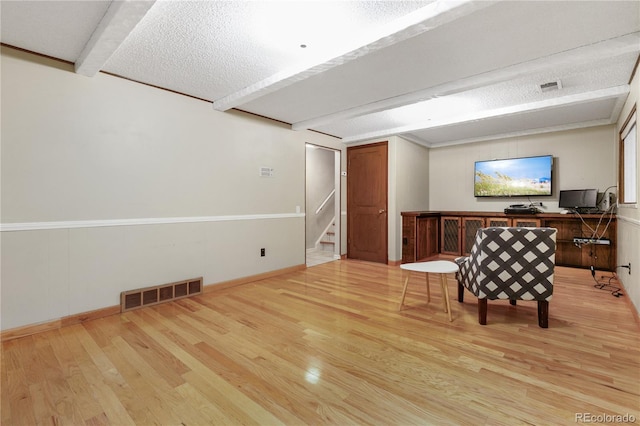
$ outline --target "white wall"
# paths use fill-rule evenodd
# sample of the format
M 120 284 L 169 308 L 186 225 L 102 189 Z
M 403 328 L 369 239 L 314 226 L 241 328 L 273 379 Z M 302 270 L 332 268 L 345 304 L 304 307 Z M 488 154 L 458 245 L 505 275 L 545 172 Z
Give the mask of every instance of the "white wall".
M 210 103 L 103 74 L 90 78 L 74 74 L 72 66 L 3 47 L 1 85 L 2 94 L 1 159 L 2 221 L 1 326 L 4 330 L 119 304 L 120 291 L 200 276 L 209 284 L 304 264 L 305 260 L 304 213 L 296 214 L 296 206 L 305 207 L 305 142 L 342 150 L 340 140 L 312 132 L 295 132 L 280 124 L 237 112 L 223 113 L 213 110 Z M 274 168 L 274 177 L 264 179 L 258 175 L 261 166 Z M 258 256 L 261 247 L 266 247 L 267 257 Z
M 619 278 L 622 282 L 628 296 L 634 305 L 637 311 L 640 311 L 640 211 L 637 204 L 636 205 L 622 206 L 618 208 L 618 265 L 624 265 L 631 263 L 632 267 L 630 275 L 626 269 L 618 269 Z M 640 73 L 637 71 L 631 83 L 631 90 L 629 96 L 621 113 L 616 130 L 616 142 L 619 137 L 619 132 L 634 105 L 638 108 L 638 103 L 640 100 Z M 637 157 L 636 164 L 640 167 L 640 150 L 636 150 Z M 637 130 L 636 140 L 640 140 L 639 123 L 636 124 L 636 132 Z M 640 188 L 640 173 L 638 173 L 638 179 L 636 188 Z M 616 159 L 618 154 L 618 150 L 616 150 Z M 617 142 L 615 148 L 619 148 Z
M 473 193 L 474 169 L 474 161 L 552 154 L 554 158 L 552 197 L 530 197 L 533 202 L 543 201 L 544 207 L 540 209 L 545 212 L 559 212 L 558 201 L 559 190 L 570 189 L 596 188 L 603 191 L 617 182 L 615 147 L 615 126 L 609 125 L 591 128 L 549 133 L 431 149 L 430 152 L 429 197 L 430 210 L 468 211 L 502 211 L 511 204 L 529 202 L 526 197 L 508 199 L 494 198 L 476 198 Z
M 397 164 L 395 171 L 397 189 L 396 194 L 397 203 L 399 212 L 406 211 L 420 211 L 429 209 L 429 149 L 397 136 L 395 145 Z
M 402 259 L 402 219 L 400 214 L 405 211 L 422 211 L 429 210 L 429 193 L 430 189 L 429 174 L 429 150 L 425 147 L 416 144 L 400 137 L 394 137 L 389 149 L 393 149 L 396 162 L 390 169 L 394 177 L 395 195 L 395 212 L 389 226 L 392 233 L 389 240 L 390 244 L 390 253 L 389 260 L 398 261 Z

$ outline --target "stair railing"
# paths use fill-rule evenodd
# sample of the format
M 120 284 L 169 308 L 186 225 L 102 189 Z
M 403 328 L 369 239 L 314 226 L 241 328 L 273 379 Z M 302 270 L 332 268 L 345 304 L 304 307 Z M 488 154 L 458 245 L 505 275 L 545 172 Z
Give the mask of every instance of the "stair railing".
M 316 215 L 318 215 L 322 210 L 325 206 L 335 194 L 335 190 L 334 188 L 324 200 L 315 212 Z

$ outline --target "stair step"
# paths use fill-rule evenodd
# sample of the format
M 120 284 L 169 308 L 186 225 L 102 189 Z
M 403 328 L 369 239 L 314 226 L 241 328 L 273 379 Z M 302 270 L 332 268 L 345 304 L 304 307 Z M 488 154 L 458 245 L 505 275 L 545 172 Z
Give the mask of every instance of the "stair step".
M 335 221 L 326 229 L 325 233 L 321 236 L 321 240 L 317 242 L 317 248 L 324 252 L 331 252 L 335 251 L 336 245 L 336 238 L 337 240 L 335 229 Z

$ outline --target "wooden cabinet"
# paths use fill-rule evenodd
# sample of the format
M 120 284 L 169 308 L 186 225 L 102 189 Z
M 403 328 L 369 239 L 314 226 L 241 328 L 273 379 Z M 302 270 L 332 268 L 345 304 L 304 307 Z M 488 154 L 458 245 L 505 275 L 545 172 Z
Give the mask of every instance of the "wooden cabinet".
M 542 220 L 534 217 L 489 217 L 485 219 L 485 227 L 513 227 L 511 226 L 520 227 L 542 227 Z
M 439 215 L 407 212 L 402 214 L 402 263 L 410 263 L 419 261 L 433 256 L 439 253 L 439 246 L 438 242 L 439 232 Z
M 441 231 L 441 244 L 440 251 L 442 254 L 461 255 L 468 255 L 474 243 L 476 234 L 479 228 L 498 226 L 504 227 L 509 226 L 536 227 L 541 227 L 541 219 L 531 218 L 491 217 L 471 216 L 442 216 L 440 225 Z
M 598 214 L 587 214 L 579 216 L 573 214 L 565 215 L 557 213 L 542 213 L 534 215 L 518 216 L 486 212 L 412 212 L 407 218 L 403 212 L 403 262 L 413 262 L 436 254 L 437 250 L 442 254 L 456 256 L 467 255 L 473 245 L 476 233 L 479 228 L 494 226 L 549 227 L 558 229 L 557 239 L 556 264 L 562 266 L 585 268 L 592 266 L 596 269 L 614 271 L 617 259 L 616 217 L 604 217 Z M 609 244 L 576 243 L 573 238 L 583 238 L 587 240 L 595 237 Z M 429 222 L 420 222 L 427 217 Z
M 441 229 L 441 246 L 440 250 L 441 254 L 461 255 L 469 253 L 474 243 L 476 234 L 478 229 L 488 226 L 508 226 L 506 225 L 487 225 L 488 221 L 487 218 L 470 216 L 442 216 L 440 225 Z
M 510 226 L 521 227 L 541 227 L 543 222 L 539 219 L 531 217 L 532 218 L 528 217 L 524 218 L 520 217 L 521 218 L 513 218 L 512 221 L 512 225 Z
M 440 252 L 444 254 L 460 255 L 461 251 L 461 218 L 456 216 L 442 216 L 440 224 L 441 232 L 441 245 Z
M 582 235 L 582 226 L 580 221 L 570 221 L 558 219 L 546 221 L 547 226 L 555 228 L 558 230 L 556 237 L 556 244 L 557 248 L 556 253 L 556 264 L 568 266 L 582 266 L 582 248 L 575 245 L 573 241 L 573 237 Z
M 552 227 L 558 229 L 557 238 L 556 265 L 586 268 L 593 266 L 598 270 L 615 270 L 616 264 L 617 231 L 615 219 L 611 221 L 592 218 L 586 218 L 582 220 L 576 218 L 572 220 L 564 219 L 549 219 L 545 221 L 545 226 Z M 576 242 L 574 238 L 582 238 L 588 240 L 594 238 L 609 244 L 600 244 Z
M 419 236 L 416 242 L 416 261 L 434 256 L 439 253 L 439 221 L 438 217 L 417 217 L 417 235 Z
M 485 223 L 485 218 L 479 217 L 462 217 L 462 236 L 461 234 L 462 241 L 462 254 L 466 255 L 469 254 L 473 246 L 477 232 L 480 229 L 486 226 Z
M 503 217 L 489 217 L 485 219 L 485 223 L 487 227 L 508 227 L 512 226 L 512 220 L 511 218 Z

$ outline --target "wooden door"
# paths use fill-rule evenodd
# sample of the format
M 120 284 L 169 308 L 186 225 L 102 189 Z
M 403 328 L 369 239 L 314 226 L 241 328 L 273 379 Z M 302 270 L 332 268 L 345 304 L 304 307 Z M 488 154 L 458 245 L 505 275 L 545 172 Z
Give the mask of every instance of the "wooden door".
M 347 148 L 347 258 L 383 263 L 388 263 L 388 240 L 387 197 L 388 167 L 387 142 L 373 144 Z

